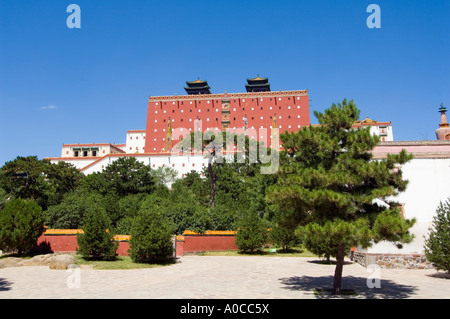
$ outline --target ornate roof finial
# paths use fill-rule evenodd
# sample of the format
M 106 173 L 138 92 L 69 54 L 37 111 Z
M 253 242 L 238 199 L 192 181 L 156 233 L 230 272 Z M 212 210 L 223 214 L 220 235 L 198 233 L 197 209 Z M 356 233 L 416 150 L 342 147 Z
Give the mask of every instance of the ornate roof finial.
M 441 114 L 441 122 L 439 125 L 439 129 L 436 130 L 436 135 L 438 140 L 450 140 L 450 128 L 445 113 L 447 110 L 444 106 L 442 102 L 439 109 L 439 111 Z

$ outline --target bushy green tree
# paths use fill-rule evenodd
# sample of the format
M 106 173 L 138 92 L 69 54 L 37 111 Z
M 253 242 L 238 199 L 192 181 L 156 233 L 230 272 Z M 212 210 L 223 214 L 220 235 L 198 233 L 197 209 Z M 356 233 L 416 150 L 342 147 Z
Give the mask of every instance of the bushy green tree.
M 172 186 L 173 189 L 176 189 L 180 184 L 180 187 L 184 187 L 190 190 L 194 196 L 199 205 L 206 207 L 209 207 L 209 196 L 210 186 L 208 181 L 206 178 L 202 178 L 200 173 L 196 171 L 192 170 L 186 174 L 183 178 L 177 179 Z
M 133 219 L 137 216 L 140 209 L 142 203 L 146 196 L 145 194 L 136 194 L 132 195 L 128 195 L 118 200 L 116 204 L 119 215 L 116 222 L 113 226 L 117 234 L 130 234 Z
M 47 182 L 49 187 L 49 191 L 47 207 L 58 204 L 61 202 L 65 194 L 69 193 L 75 190 L 79 187 L 84 176 L 76 167 L 69 163 L 61 161 L 55 164 L 50 163 L 46 160 L 42 160 L 45 162 L 45 173 Z
M 0 250 L 11 251 L 17 250 L 18 254 L 21 254 L 31 249 L 37 242 L 37 240 L 44 230 L 44 215 L 40 206 L 34 200 L 25 200 L 18 198 L 7 202 L 7 203 L 0 213 Z
M 110 194 L 116 195 L 121 198 L 128 195 L 141 193 L 150 194 L 155 190 L 156 184 L 156 180 L 151 172 L 151 168 L 138 160 L 134 157 L 121 157 L 110 164 L 101 172 L 88 175 L 82 182 L 82 186 L 88 190 L 97 192 L 103 195 Z
M 173 223 L 162 215 L 159 211 L 153 210 L 149 210 L 144 207 L 140 210 L 138 215 L 134 220 L 131 228 L 130 251 L 131 251 L 130 255 L 133 261 L 142 263 L 149 262 L 159 262 L 166 261 L 173 255 L 173 248 L 172 237 L 174 233 L 174 228 Z
M 237 226 L 238 212 L 233 205 L 221 204 L 209 209 L 210 223 L 211 227 L 210 230 L 237 230 Z
M 46 225 L 50 228 L 73 229 L 78 229 L 81 225 L 83 219 L 87 211 L 92 208 L 94 209 L 100 207 L 104 210 L 104 198 L 99 194 L 80 188 L 75 191 L 66 194 L 60 204 L 52 206 L 46 211 Z
M 172 222 L 174 226 L 174 232 L 181 235 L 186 230 L 192 230 L 198 232 L 203 232 L 210 228 L 211 220 L 206 207 L 199 205 L 199 204 L 190 190 L 179 184 L 173 184 L 174 188 L 170 191 L 161 190 L 145 197 L 141 205 L 141 209 L 159 212 L 164 218 L 166 218 Z
M 84 177 L 81 181 L 81 188 L 89 192 L 95 192 L 104 195 L 111 191 L 108 184 L 102 173 L 103 172 L 94 172 Z
M 51 205 L 58 204 L 62 199 L 64 194 L 77 188 L 83 176 L 73 165 L 67 163 L 61 162 L 54 164 L 47 160 L 40 160 L 35 156 L 22 157 L 18 156 L 17 158 L 6 163 L 0 170 L 0 184 L 9 195 L 14 198 L 33 199 L 45 210 Z
M 426 238 L 424 248 L 426 257 L 433 265 L 436 269 L 443 270 L 450 274 L 450 197 L 443 204 L 441 201 L 433 218 L 433 227 L 429 229 L 428 237 Z
M 237 182 L 235 178 L 221 182 L 221 179 L 227 178 L 228 174 L 224 174 L 224 171 L 232 172 L 241 176 L 253 176 L 255 172 L 260 171 L 262 160 L 266 161 L 271 155 L 271 151 L 265 148 L 263 143 L 255 140 L 250 140 L 248 136 L 243 134 L 236 134 L 229 131 L 218 132 L 210 131 L 203 132 L 199 131 L 194 131 L 184 138 L 176 147 L 181 151 L 202 151 L 208 159 L 208 166 L 203 171 L 204 175 L 210 182 L 210 207 L 215 207 L 216 203 L 216 189 L 229 197 L 233 198 L 239 190 L 236 186 L 226 189 L 224 187 L 231 186 L 230 182 Z M 231 151 L 235 152 L 230 161 L 224 154 Z
M 115 235 L 110 231 L 111 225 L 110 220 L 104 208 L 96 204 L 88 206 L 88 207 L 83 218 L 81 228 L 84 232 L 77 235 L 78 253 L 86 259 L 101 260 L 113 260 L 116 256 L 116 252 L 118 245 L 113 239 Z
M 235 242 L 240 251 L 244 252 L 251 253 L 258 251 L 266 244 L 268 243 L 268 229 L 266 221 L 261 218 L 256 212 L 252 211 L 246 211 L 248 212 L 243 212 L 237 223 L 238 228 L 236 235 Z
M 288 251 L 301 243 L 300 236 L 298 236 L 295 230 L 289 229 L 282 226 L 278 224 L 271 228 L 269 233 L 269 237 L 275 247 L 281 247 L 283 251 Z
M 126 156 L 118 159 L 111 164 L 107 166 L 101 174 L 104 176 L 108 190 L 113 191 L 118 195 L 122 197 L 131 194 L 146 193 L 150 193 L 154 191 L 156 181 L 150 172 L 151 168 L 147 165 L 138 161 L 135 157 L 126 158 Z
M 6 192 L 10 194 L 13 198 L 32 199 L 45 210 L 46 209 L 48 197 L 50 193 L 50 189 L 49 185 L 45 180 L 45 173 L 47 162 L 41 161 L 35 156 L 23 157 L 19 156 L 15 159 L 7 162 L 1 169 L 0 176 L 0 183 Z
M 288 220 L 304 227 L 306 243 L 310 248 L 316 247 L 319 251 L 328 252 L 336 258 L 336 265 L 333 286 L 334 293 L 341 294 L 342 273 L 345 255 L 351 246 L 367 247 L 382 240 L 391 241 L 399 245 L 412 241 L 409 229 L 415 221 L 403 219 L 399 209 L 395 208 L 397 204 L 387 200 L 406 189 L 407 181 L 403 180 L 400 166 L 413 158 L 404 151 L 394 155 L 388 155 L 386 159 L 374 160 L 371 151 L 379 142 L 379 137 L 371 135 L 369 128 L 353 129 L 352 125 L 358 120 L 360 112 L 353 101 L 344 100 L 341 104 L 334 104 L 323 113 L 315 112 L 320 125 L 305 127 L 297 132 L 285 133 L 280 136 L 285 150 L 282 155 L 277 184 L 271 186 L 267 197 L 270 202 L 279 206 L 281 210 L 292 213 L 285 216 Z M 390 208 L 381 207 L 373 200 L 378 199 L 387 202 Z

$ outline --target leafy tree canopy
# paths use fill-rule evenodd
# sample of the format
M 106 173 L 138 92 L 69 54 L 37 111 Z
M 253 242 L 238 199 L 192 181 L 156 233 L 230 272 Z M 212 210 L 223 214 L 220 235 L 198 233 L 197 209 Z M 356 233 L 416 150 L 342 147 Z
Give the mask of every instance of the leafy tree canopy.
M 89 192 L 81 188 L 66 194 L 60 204 L 49 207 L 46 213 L 46 225 L 50 228 L 73 229 L 78 229 L 81 225 L 81 223 L 86 213 L 90 209 L 101 207 L 103 210 L 105 206 L 103 197 L 99 194 L 93 192 Z
M 104 195 L 110 193 L 116 194 L 120 197 L 132 194 L 144 193 L 149 194 L 156 189 L 156 180 L 154 176 L 151 172 L 151 168 L 143 163 L 138 161 L 135 157 L 121 157 L 109 165 L 101 172 L 88 175 L 83 182 L 83 186 L 88 189 L 98 192 Z
M 11 197 L 35 200 L 44 210 L 51 205 L 57 204 L 61 201 L 64 194 L 77 188 L 83 176 L 73 165 L 67 163 L 61 162 L 54 164 L 47 160 L 40 160 L 35 156 L 22 157 L 18 156 L 15 160 L 7 162 L 0 170 L 0 185 Z

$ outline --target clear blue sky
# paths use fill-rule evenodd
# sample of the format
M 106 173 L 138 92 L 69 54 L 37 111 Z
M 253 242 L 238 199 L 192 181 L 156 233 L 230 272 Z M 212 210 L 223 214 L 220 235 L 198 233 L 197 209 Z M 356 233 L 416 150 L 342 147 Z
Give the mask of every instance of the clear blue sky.
M 40 158 L 60 155 L 62 143 L 124 143 L 127 129 L 145 129 L 148 95 L 184 94 L 185 81 L 200 78 L 208 81 L 214 93 L 245 92 L 246 77 L 268 76 L 272 90 L 309 89 L 312 124 L 317 122 L 311 112 L 321 111 L 344 98 L 353 99 L 361 111 L 361 116 L 381 121 L 392 121 L 395 140 L 434 140 L 439 121 L 438 107 L 442 101 L 450 109 L 450 0 L 416 1 L 347 0 L 271 1 L 191 1 L 39 0 L 0 0 L 0 165 L 19 156 L 36 155 Z M 81 7 L 81 29 L 68 29 L 66 7 L 73 2 Z M 366 7 L 373 2 L 381 7 L 381 29 L 368 29 Z

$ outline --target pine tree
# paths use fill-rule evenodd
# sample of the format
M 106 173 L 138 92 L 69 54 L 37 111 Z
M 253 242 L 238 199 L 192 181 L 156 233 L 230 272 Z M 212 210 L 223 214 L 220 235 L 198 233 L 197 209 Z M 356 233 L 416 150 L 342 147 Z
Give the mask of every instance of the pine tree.
M 79 247 L 78 249 L 78 253 L 87 259 L 100 260 L 111 260 L 115 259 L 118 245 L 117 243 L 113 241 L 114 235 L 109 231 L 111 228 L 111 222 L 104 208 L 97 205 L 87 207 L 83 222 L 82 229 L 84 233 L 78 234 L 77 241 Z
M 131 251 L 130 256 L 133 261 L 139 263 L 166 262 L 171 258 L 173 251 L 172 237 L 174 234 L 174 224 L 156 209 L 149 209 L 144 203 L 137 216 L 134 220 L 131 228 L 130 251 Z
M 44 230 L 44 215 L 41 207 L 33 200 L 26 200 L 19 198 L 8 201 L 5 206 L 0 212 L 0 249 L 7 251 L 17 250 L 19 255 L 31 249 L 36 244 L 37 240 Z
M 424 248 L 427 259 L 431 262 L 436 269 L 443 270 L 450 274 L 450 197 L 444 203 L 440 203 L 436 211 L 436 214 L 433 218 L 433 228 L 430 228 L 428 238 L 426 239 Z
M 241 217 L 237 223 L 238 228 L 235 240 L 235 242 L 240 251 L 249 253 L 253 253 L 259 251 L 268 241 L 268 228 L 264 220 L 259 217 L 256 211 L 249 210 L 242 213 Z
M 278 205 L 280 210 L 287 212 L 284 217 L 290 222 L 303 227 L 303 237 L 308 239 L 305 245 L 336 257 L 336 266 L 333 285 L 333 291 L 336 295 L 341 293 L 344 258 L 351 246 L 367 247 L 384 239 L 399 244 L 409 242 L 413 239 L 408 230 L 415 221 L 403 219 L 395 202 L 389 202 L 386 198 L 391 197 L 406 189 L 407 181 L 403 180 L 400 165 L 413 158 L 404 151 L 396 155 L 389 155 L 383 160 L 374 160 L 370 151 L 378 144 L 380 138 L 370 134 L 369 128 L 353 129 L 352 125 L 358 120 L 360 112 L 353 101 L 344 100 L 341 104 L 334 104 L 323 113 L 315 112 L 320 125 L 305 127 L 297 132 L 285 133 L 280 136 L 285 150 L 282 155 L 277 185 L 270 187 L 267 198 L 270 202 Z M 390 208 L 380 207 L 373 201 L 378 198 L 390 204 Z

